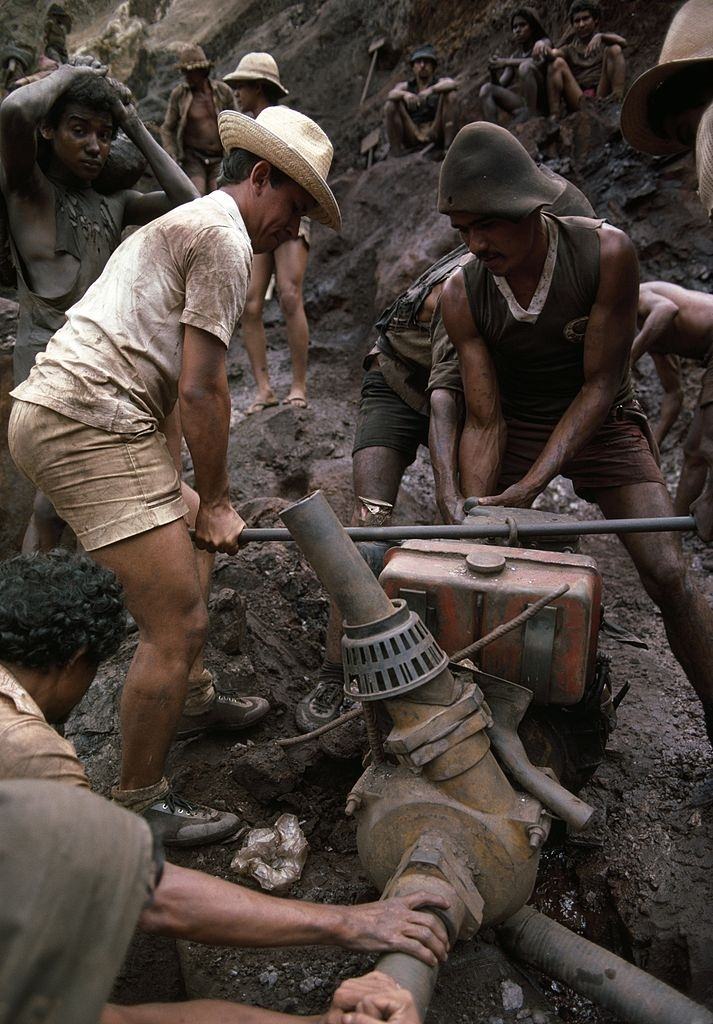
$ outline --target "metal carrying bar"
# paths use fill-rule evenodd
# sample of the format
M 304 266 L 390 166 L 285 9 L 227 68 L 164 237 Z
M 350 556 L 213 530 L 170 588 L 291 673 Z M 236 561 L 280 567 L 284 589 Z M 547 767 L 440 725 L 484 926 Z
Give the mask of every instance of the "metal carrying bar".
M 518 537 L 556 537 L 645 532 L 696 532 L 695 517 L 689 516 L 578 521 L 516 525 Z M 422 539 L 479 540 L 493 538 L 507 538 L 510 534 L 509 524 L 480 523 L 476 521 L 455 525 L 364 527 L 352 527 L 345 530 L 353 541 L 398 541 Z M 289 542 L 293 539 L 288 530 L 279 528 L 247 528 L 241 534 L 242 543 Z

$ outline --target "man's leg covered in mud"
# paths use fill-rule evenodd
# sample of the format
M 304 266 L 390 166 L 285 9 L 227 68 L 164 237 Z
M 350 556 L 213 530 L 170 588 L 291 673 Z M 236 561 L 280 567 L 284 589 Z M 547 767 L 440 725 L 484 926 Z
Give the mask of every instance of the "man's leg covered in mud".
M 713 676 L 710 671 L 713 660 L 713 611 L 704 596 L 691 579 L 679 538 L 673 534 L 626 534 L 620 538 L 632 559 L 647 593 L 660 609 L 671 650 L 681 665 L 703 706 L 707 733 L 713 746 Z M 606 518 L 660 517 L 673 515 L 672 502 L 664 485 L 659 483 L 640 483 L 622 487 L 601 489 L 596 493 L 596 499 Z

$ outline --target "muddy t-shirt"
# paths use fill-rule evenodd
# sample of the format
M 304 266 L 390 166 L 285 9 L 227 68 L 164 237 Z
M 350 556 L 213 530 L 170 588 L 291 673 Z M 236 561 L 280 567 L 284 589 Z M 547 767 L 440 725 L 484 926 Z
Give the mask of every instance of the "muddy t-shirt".
M 46 720 L 41 710 L 30 695 L 12 674 L 0 665 L 0 781 L 12 779 L 31 779 L 59 781 L 83 787 L 89 787 L 87 777 L 72 745 L 52 728 Z
M 223 191 L 217 191 L 174 210 L 133 233 L 113 254 L 101 276 L 67 313 L 67 322 L 51 339 L 44 354 L 40 354 L 28 380 L 12 392 L 13 397 L 53 409 L 71 419 L 114 433 L 135 434 L 154 429 L 168 416 L 176 402 L 182 359 L 184 325 L 192 325 L 212 334 L 227 347 L 245 303 L 252 262 L 252 245 L 235 201 Z
M 582 90 L 597 89 L 602 74 L 604 50 L 600 45 L 590 56 L 585 53 L 587 45 L 576 38 L 559 48 L 570 67 L 577 82 Z

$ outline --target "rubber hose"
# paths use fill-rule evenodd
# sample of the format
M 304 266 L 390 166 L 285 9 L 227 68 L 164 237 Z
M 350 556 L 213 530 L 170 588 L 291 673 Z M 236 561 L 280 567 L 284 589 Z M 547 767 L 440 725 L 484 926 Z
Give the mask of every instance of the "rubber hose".
M 377 963 L 375 969 L 390 976 L 402 987 L 410 992 L 414 1000 L 421 1022 L 425 1019 L 438 975 L 439 966 L 431 966 L 405 953 L 393 953 L 384 955 Z
M 549 976 L 563 982 L 579 994 L 610 1010 L 628 1024 L 713 1024 L 713 1014 L 676 990 L 614 954 L 578 935 L 530 907 L 525 906 L 498 928 L 498 936 L 508 951 Z

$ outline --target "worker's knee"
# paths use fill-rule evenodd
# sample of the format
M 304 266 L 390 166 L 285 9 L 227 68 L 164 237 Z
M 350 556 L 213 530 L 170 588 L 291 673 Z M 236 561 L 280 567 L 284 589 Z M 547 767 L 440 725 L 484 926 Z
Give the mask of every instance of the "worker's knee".
M 479 95 L 481 99 L 486 98 L 492 97 L 494 90 L 494 85 L 491 83 L 485 83 L 480 89 Z
M 534 74 L 536 67 L 535 62 L 529 58 L 521 62 L 518 66 L 517 72 L 519 79 L 524 79 Z
M 568 65 L 565 59 L 557 56 L 548 66 L 548 75 L 550 78 L 555 77 L 562 73 L 568 69 Z
M 302 310 L 303 306 L 303 299 L 301 287 L 291 281 L 286 284 L 280 284 L 279 296 L 280 306 L 283 313 L 286 318 L 291 318 Z
M 605 48 L 605 55 L 610 58 L 616 58 L 623 54 L 622 47 L 618 44 L 611 44 Z
M 244 323 L 256 323 L 262 321 L 263 307 L 264 303 L 262 297 L 248 297 L 243 310 L 242 319 Z
M 392 118 L 396 115 L 398 108 L 398 104 L 400 101 L 390 99 L 384 104 L 383 113 L 386 119 Z

